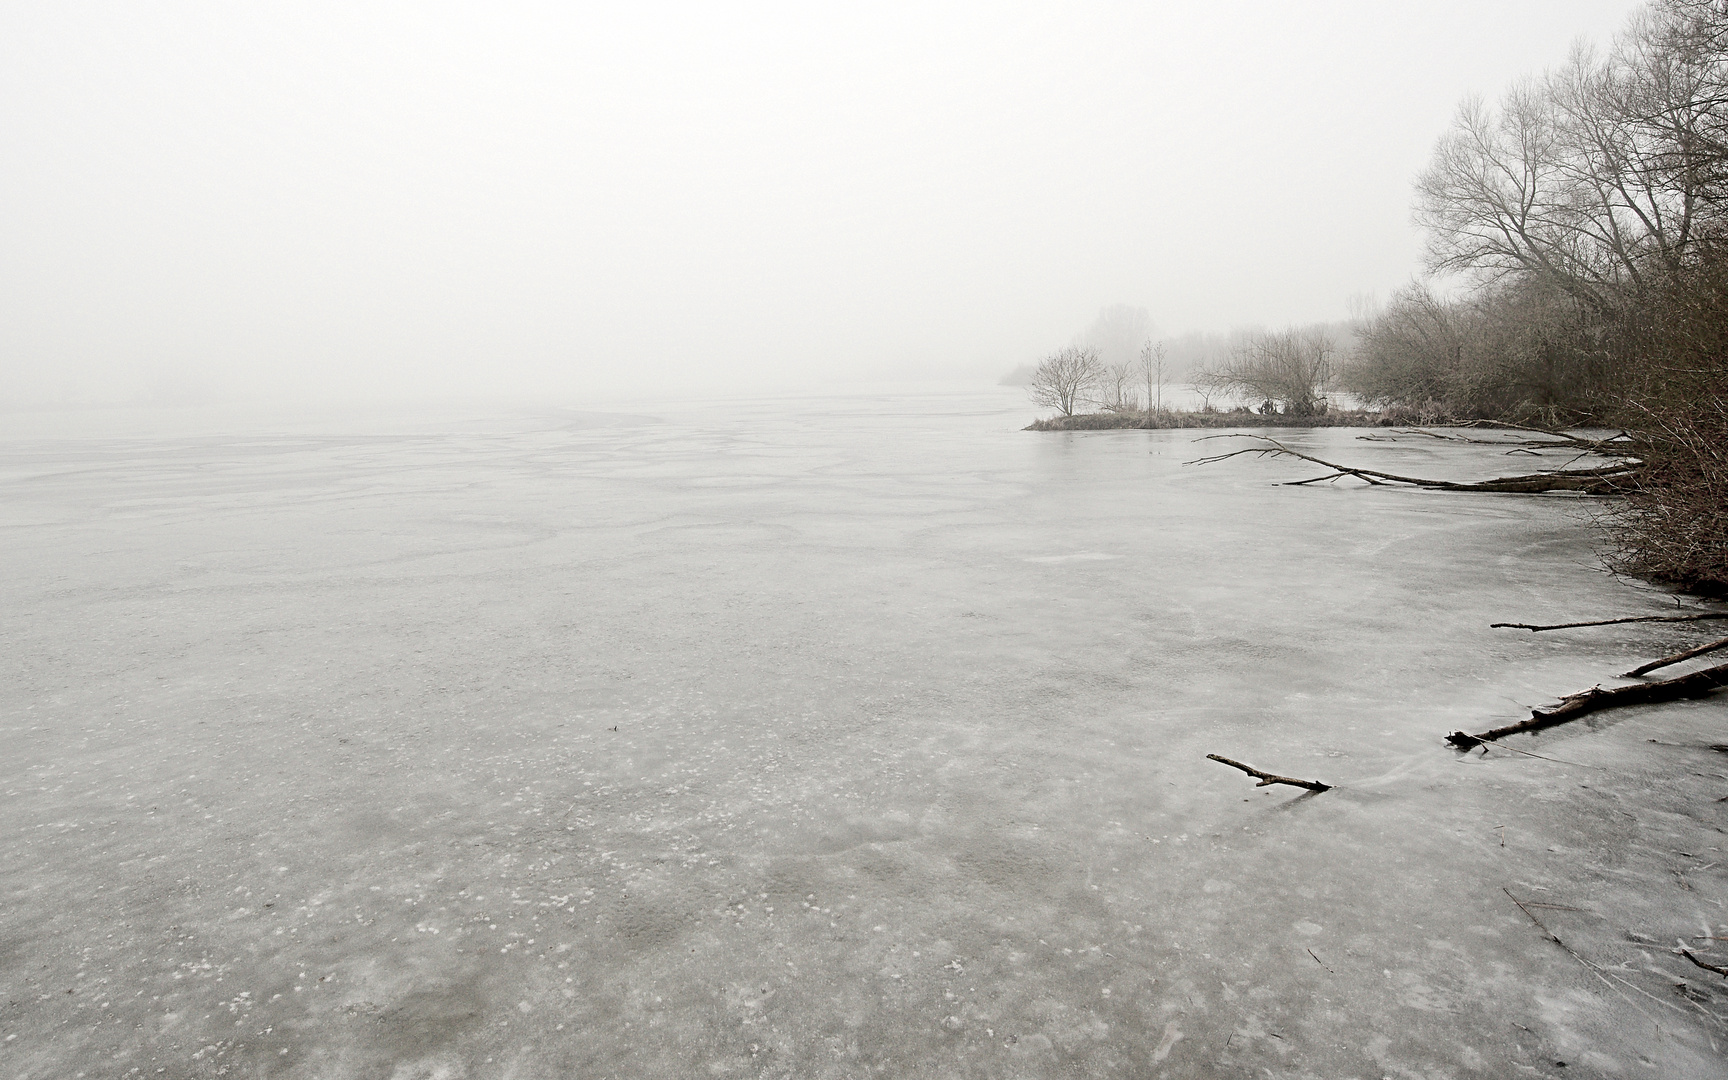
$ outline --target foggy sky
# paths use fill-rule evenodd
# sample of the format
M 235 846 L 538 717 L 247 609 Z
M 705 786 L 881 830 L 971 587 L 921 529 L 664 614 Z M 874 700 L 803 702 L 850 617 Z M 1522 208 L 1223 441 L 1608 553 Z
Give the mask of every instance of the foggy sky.
M 1439 6 L 1368 3 L 941 4 L 96 3 L 0 1 L 0 408 L 43 402 L 475 395 L 573 401 L 625 391 L 679 393 L 851 378 L 992 376 L 1067 342 L 1110 303 L 1144 306 L 1165 333 L 1340 318 L 1352 293 L 1388 293 L 1418 269 L 1420 237 L 1409 221 L 1410 183 L 1466 92 L 1497 93 L 1512 78 L 1558 64 L 1580 34 L 1604 43 L 1634 5 L 1593 0 L 1472 0 Z

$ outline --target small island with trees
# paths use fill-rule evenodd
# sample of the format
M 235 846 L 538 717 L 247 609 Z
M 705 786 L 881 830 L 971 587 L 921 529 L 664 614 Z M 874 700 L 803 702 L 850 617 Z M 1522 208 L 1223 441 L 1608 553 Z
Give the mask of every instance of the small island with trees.
M 1095 346 L 1075 344 L 1046 358 L 1024 376 L 1033 403 L 1059 411 L 1056 417 L 1035 421 L 1027 430 L 1089 430 L 1113 428 L 1358 425 L 1393 421 L 1389 410 L 1338 409 L 1329 398 L 1335 382 L 1333 368 L 1338 345 L 1327 327 L 1312 327 L 1236 335 L 1226 347 L 1225 359 L 1216 367 L 1190 368 L 1185 388 L 1201 403 L 1198 409 L 1178 408 L 1165 404 L 1174 380 L 1166 343 L 1147 340 L 1133 362 L 1106 363 Z M 1238 402 L 1232 409 L 1215 408 L 1213 400 Z M 1077 411 L 1089 404 L 1095 412 Z

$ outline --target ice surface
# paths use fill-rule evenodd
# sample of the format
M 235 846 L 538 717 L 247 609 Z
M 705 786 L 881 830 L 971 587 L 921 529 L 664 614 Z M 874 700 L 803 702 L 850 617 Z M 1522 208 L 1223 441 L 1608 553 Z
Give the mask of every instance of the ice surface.
M 178 434 L 145 425 L 123 436 L 19 430 L 0 438 L 0 883 L 0 1056 L 7 1077 L 1054 1076 L 1720 1076 L 1728 989 L 1670 950 L 1725 935 L 1723 702 L 1688 702 L 1603 715 L 1487 755 L 1456 756 L 1440 736 L 1499 724 L 1701 636 L 1699 629 L 1649 624 L 1531 636 L 1486 625 L 1662 612 L 1673 600 L 1600 571 L 1583 499 L 1276 485 L 1319 471 L 1301 462 L 1181 463 L 1219 447 L 1184 432 L 1031 433 L 1018 391 L 680 403 L 609 417 L 560 412 L 370 425 L 355 419 Z M 1418 476 L 1479 477 L 1528 470 L 1531 458 L 1416 438 L 1387 443 L 1335 428 L 1280 436 L 1321 456 Z M 1338 786 L 1322 796 L 1256 786 L 1206 753 Z

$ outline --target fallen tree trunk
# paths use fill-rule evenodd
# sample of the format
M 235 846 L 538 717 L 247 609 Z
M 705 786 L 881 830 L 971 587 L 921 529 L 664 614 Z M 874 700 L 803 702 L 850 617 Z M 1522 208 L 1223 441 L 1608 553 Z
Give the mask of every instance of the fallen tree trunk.
M 1267 773 L 1237 761 L 1214 754 L 1207 754 L 1208 758 L 1238 769 L 1259 779 L 1257 786 L 1266 786 L 1274 784 L 1281 784 L 1298 787 L 1318 792 L 1323 792 L 1331 789 L 1329 785 L 1316 781 L 1308 781 Z
M 1617 707 L 1705 696 L 1728 685 L 1728 663 L 1676 678 L 1609 689 L 1598 687 L 1562 698 L 1559 705 L 1549 710 L 1534 710 L 1529 720 L 1475 735 L 1457 731 L 1446 737 L 1448 742 L 1462 749 L 1467 749 L 1514 734 L 1535 731 L 1565 723 L 1591 713 Z
M 1574 491 L 1583 494 L 1613 494 L 1624 490 L 1624 481 L 1630 478 L 1640 466 L 1636 461 L 1623 461 L 1588 469 L 1550 471 L 1471 482 L 1459 482 L 1412 477 L 1336 464 L 1289 448 L 1273 439 L 1256 435 L 1233 434 L 1219 437 L 1256 439 L 1271 444 L 1198 459 L 1185 464 L 1210 464 L 1243 454 L 1295 457 L 1336 471 L 1331 474 L 1300 481 L 1286 482 L 1287 486 L 1298 486 L 1352 476 L 1373 485 L 1402 484 L 1433 490 L 1497 493 L 1538 493 L 1552 491 Z

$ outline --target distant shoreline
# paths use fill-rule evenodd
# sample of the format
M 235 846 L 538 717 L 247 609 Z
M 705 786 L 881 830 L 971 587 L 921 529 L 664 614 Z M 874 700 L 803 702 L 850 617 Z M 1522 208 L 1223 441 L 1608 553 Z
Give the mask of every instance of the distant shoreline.
M 1422 418 L 1379 411 L 1338 410 L 1319 415 L 1262 414 L 1243 410 L 1227 412 L 1164 411 L 1151 419 L 1142 413 L 1113 412 L 1069 415 L 1036 420 L 1021 430 L 1031 431 L 1055 431 L 1133 429 L 1231 428 L 1249 427 L 1272 428 L 1323 427 L 1386 427 L 1398 425 L 1446 424 L 1451 418 Z

